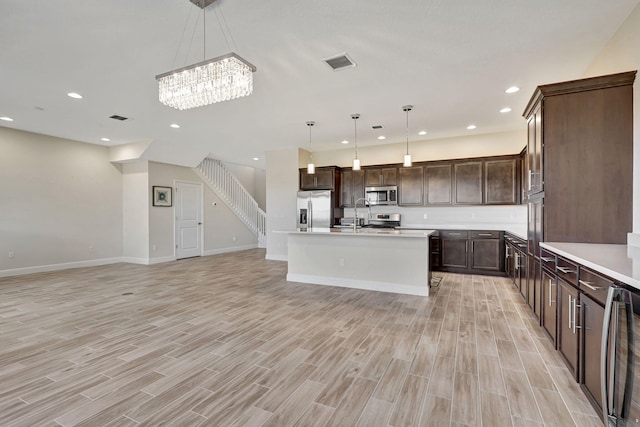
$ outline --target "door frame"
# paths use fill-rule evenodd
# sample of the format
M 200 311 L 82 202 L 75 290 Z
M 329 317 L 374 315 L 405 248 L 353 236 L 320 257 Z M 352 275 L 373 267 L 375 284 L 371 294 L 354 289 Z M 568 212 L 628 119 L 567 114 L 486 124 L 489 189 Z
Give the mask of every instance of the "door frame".
M 174 179 L 173 186 L 176 192 L 177 197 L 178 185 L 181 184 L 198 185 L 200 188 L 199 194 L 200 200 L 200 216 L 202 224 L 199 231 L 200 236 L 199 236 L 201 244 L 199 257 L 204 255 L 204 227 L 205 223 L 204 210 L 204 191 L 202 182 Z M 173 247 L 174 255 L 173 253 L 174 260 L 178 260 L 177 255 L 177 219 L 176 215 L 177 203 L 174 203 L 173 214 Z

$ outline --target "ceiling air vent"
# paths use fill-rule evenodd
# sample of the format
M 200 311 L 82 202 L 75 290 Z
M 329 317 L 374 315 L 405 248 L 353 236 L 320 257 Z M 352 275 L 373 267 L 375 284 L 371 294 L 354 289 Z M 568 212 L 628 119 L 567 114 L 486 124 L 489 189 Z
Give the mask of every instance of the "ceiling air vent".
M 372 126 L 372 129 L 381 129 L 384 127 L 381 125 L 376 125 Z
M 115 115 L 110 116 L 109 118 L 121 121 L 129 120 L 127 119 L 129 118 L 118 115 L 113 114 Z
M 322 59 L 325 62 L 335 71 L 340 70 L 347 68 L 351 68 L 356 66 L 355 62 L 345 53 L 332 57 Z

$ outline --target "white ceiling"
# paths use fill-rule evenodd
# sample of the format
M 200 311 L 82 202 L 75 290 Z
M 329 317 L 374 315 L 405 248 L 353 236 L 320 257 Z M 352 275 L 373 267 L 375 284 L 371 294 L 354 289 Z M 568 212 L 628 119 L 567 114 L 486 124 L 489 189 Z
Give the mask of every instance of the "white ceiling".
M 14 122 L 0 122 L 4 126 L 96 144 L 114 145 L 142 141 L 153 141 L 143 157 L 149 160 L 193 166 L 207 155 L 235 163 L 264 168 L 265 151 L 294 147 L 309 148 L 309 132 L 305 122 L 314 119 L 313 146 L 315 150 L 341 149 L 340 141 L 353 139 L 352 113 L 361 113 L 358 128 L 358 146 L 378 144 L 377 135 L 387 135 L 386 143 L 402 142 L 406 139 L 404 104 L 415 105 L 410 115 L 411 141 L 461 135 L 522 129 L 525 124 L 521 114 L 536 85 L 579 78 L 640 0 L 481 0 L 315 0 L 219 0 L 206 9 L 206 58 L 218 56 L 233 50 L 257 67 L 252 96 L 185 111 L 174 110 L 158 103 L 155 75 L 203 60 L 203 11 L 186 0 L 53 0 L 43 1 L 1 0 L 0 5 L 0 116 L 12 117 Z M 333 72 L 321 59 L 345 52 L 357 63 L 357 67 Z M 514 84 L 523 90 L 510 96 L 503 91 Z M 130 118 L 124 123 L 107 118 L 114 113 Z M 85 96 L 76 101 L 65 95 L 72 90 Z M 228 28 L 232 43 L 225 42 L 223 28 Z M 498 113 L 505 105 L 514 109 L 509 114 Z M 383 124 L 383 131 L 373 131 L 371 125 Z M 423 128 L 429 132 L 425 138 L 416 134 Z M 181 129 L 170 129 L 171 122 L 181 124 Z M 465 129 L 470 123 L 478 126 L 473 132 Z M 112 138 L 109 143 L 100 142 L 101 137 Z M 223 16 L 226 27 L 216 19 Z

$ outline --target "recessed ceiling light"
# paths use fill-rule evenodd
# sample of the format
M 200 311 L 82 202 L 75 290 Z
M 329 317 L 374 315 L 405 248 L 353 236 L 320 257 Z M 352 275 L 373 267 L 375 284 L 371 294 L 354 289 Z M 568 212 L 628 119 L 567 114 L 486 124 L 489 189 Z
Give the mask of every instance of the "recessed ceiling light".
M 103 138 L 100 139 L 100 140 L 105 142 L 109 142 L 111 141 L 110 138 L 103 137 Z
M 11 118 L 6 116 L 2 116 L 1 118 L 0 116 L 0 120 L 6 121 L 9 122 L 15 121 Z
M 180 128 L 180 125 L 173 123 L 175 124 L 171 124 L 170 127 L 176 129 Z
M 387 138 L 383 135 L 381 135 L 376 138 L 379 140 L 383 140 Z
M 348 140 L 344 140 L 340 142 L 343 144 L 347 144 L 350 142 Z
M 507 113 L 512 111 L 513 110 L 509 107 L 505 107 L 500 110 L 501 113 Z
M 66 94 L 68 96 L 75 99 L 82 99 L 83 97 L 83 96 L 75 92 L 70 92 Z
M 258 161 L 259 159 L 259 157 L 253 157 L 254 162 L 255 161 Z
M 471 130 L 476 129 L 476 125 L 470 125 L 465 129 Z
M 510 94 L 518 92 L 520 89 L 519 87 L 513 86 L 505 90 L 506 93 Z
M 418 135 L 426 135 L 427 133 L 428 132 L 423 130 L 419 132 L 418 131 Z

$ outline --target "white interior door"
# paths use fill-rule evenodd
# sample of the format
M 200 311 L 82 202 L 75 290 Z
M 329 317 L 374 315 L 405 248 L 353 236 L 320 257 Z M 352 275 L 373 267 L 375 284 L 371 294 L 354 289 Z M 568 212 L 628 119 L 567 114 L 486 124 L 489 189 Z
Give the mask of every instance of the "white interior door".
M 202 184 L 183 182 L 176 182 L 175 207 L 175 216 L 176 214 L 175 226 L 176 259 L 200 256 L 202 255 Z

